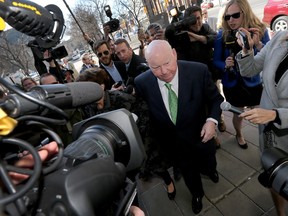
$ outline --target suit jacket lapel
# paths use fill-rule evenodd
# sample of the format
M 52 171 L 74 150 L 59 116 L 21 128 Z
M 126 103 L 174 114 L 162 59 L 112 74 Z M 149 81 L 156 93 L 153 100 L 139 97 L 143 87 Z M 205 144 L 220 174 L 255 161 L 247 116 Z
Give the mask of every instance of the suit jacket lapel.
M 159 116 L 160 114 L 162 118 L 167 120 L 167 124 L 169 121 L 172 125 L 173 123 L 170 118 L 169 114 L 165 106 L 160 90 L 157 79 L 153 74 L 153 77 L 150 83 L 150 91 L 149 91 L 151 95 L 148 96 L 151 98 L 153 104 L 154 103 L 157 107 L 158 105 L 159 112 Z

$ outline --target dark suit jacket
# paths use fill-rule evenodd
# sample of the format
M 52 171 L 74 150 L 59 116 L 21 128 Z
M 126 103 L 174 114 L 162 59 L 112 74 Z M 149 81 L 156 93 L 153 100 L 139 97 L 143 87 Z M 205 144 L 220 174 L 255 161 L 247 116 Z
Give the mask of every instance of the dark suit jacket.
M 141 66 L 144 66 L 140 64 L 142 63 L 147 64 L 146 59 L 140 56 L 135 54 L 136 53 L 133 53 L 132 58 L 127 71 L 128 77 L 132 77 L 134 80 L 136 76 L 137 76 L 143 72 Z
M 124 83 L 125 84 L 128 78 L 127 74 L 126 69 L 125 63 L 124 63 L 120 61 L 114 61 L 114 64 L 121 76 Z M 102 65 L 103 64 L 100 64 L 100 68 L 104 69 L 106 71 L 110 78 L 110 81 L 111 85 L 106 87 L 107 89 L 111 89 L 112 86 L 115 82 L 112 77 L 109 73 Z
M 215 145 L 207 143 L 203 144 L 200 136 L 201 130 L 208 117 L 211 117 L 219 121 L 221 113 L 220 105 L 223 99 L 211 78 L 211 75 L 206 65 L 200 63 L 184 61 L 178 61 L 178 75 L 179 79 L 178 100 L 178 112 L 176 125 L 173 124 L 165 107 L 158 84 L 157 79 L 150 70 L 140 75 L 135 79 L 136 91 L 137 96 L 141 96 L 148 104 L 150 113 L 151 126 L 152 130 L 152 135 L 156 140 L 162 152 L 169 159 L 178 160 L 184 157 L 188 158 L 200 152 L 207 154 L 208 151 L 211 155 L 215 154 Z

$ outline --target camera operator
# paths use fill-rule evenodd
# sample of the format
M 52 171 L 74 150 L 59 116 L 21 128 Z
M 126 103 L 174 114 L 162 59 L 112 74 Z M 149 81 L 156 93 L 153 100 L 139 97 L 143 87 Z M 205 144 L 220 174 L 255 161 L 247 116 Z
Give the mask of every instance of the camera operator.
M 172 46 L 176 48 L 179 59 L 183 60 L 194 61 L 203 63 L 207 65 L 211 72 L 212 62 L 212 58 L 213 46 L 217 33 L 211 29 L 209 25 L 202 22 L 202 11 L 200 7 L 196 6 L 191 6 L 185 10 L 184 19 L 176 23 L 172 23 L 166 30 L 165 35 Z M 176 32 L 178 27 L 180 28 L 180 32 Z M 189 42 L 186 40 L 189 36 Z M 189 44 L 185 43 L 188 42 Z

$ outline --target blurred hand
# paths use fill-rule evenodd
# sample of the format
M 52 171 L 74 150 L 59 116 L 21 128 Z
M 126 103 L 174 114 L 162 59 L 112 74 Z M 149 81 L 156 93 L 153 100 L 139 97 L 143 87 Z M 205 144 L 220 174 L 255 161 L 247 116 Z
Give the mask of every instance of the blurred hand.
M 236 36 L 238 38 L 237 41 L 239 45 L 240 46 L 242 47 L 242 51 L 244 55 L 249 54 L 247 53 L 252 52 L 254 44 L 254 42 L 252 38 L 251 39 L 251 34 L 247 29 L 243 28 L 239 28 L 239 30 L 243 32 L 246 36 L 247 37 L 250 48 L 250 50 L 247 50 L 243 45 L 240 38 L 241 37 L 239 33 L 237 31 Z M 259 31 L 258 33 L 258 38 L 259 38 Z M 259 39 L 258 39 L 258 43 L 259 43 Z
M 39 155 L 42 161 L 44 161 L 48 160 L 56 154 L 58 153 L 58 146 L 56 142 L 54 141 L 42 147 L 38 150 Z M 14 164 L 16 167 L 25 168 L 33 168 L 34 164 L 34 160 L 31 154 L 28 154 L 22 158 Z M 12 181 L 14 184 L 18 184 L 27 179 L 30 176 L 22 174 L 13 172 L 9 172 L 9 176 L 11 177 Z M 25 154 L 25 152 L 22 153 Z
M 154 34 L 154 39 L 157 40 L 164 40 L 165 38 L 165 30 L 163 29 L 159 29 L 155 35 Z
M 90 41 L 91 39 L 88 34 L 84 33 L 83 36 L 86 41 Z
M 104 35 L 105 39 L 108 37 L 111 30 L 109 25 L 104 25 L 106 26 L 103 26 Z
M 130 213 L 134 216 L 145 216 L 144 212 L 138 207 L 133 205 L 130 207 Z
M 231 56 L 230 56 L 226 58 L 225 62 L 225 66 L 228 68 L 234 67 L 234 58 Z

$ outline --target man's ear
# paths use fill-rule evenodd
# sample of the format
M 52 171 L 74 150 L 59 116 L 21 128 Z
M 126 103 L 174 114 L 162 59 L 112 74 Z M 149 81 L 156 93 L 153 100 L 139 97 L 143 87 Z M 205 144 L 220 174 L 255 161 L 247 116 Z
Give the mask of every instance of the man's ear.
M 176 59 L 177 61 L 177 53 L 174 47 L 172 50 L 173 55 Z

